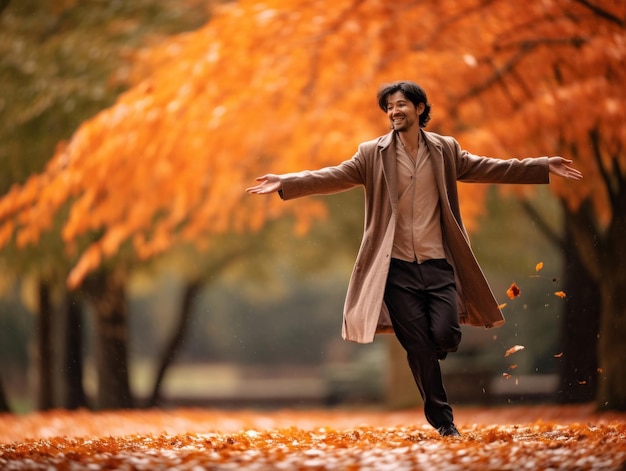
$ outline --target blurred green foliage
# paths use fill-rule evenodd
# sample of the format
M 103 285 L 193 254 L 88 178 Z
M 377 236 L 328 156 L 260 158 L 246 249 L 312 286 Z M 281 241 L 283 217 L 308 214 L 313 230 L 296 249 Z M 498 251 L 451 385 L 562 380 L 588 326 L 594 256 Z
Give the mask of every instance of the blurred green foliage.
M 31 0 L 10 1 L 0 16 L 0 193 L 6 192 L 14 182 L 21 183 L 31 174 L 40 170 L 53 153 L 58 141 L 69 138 L 80 123 L 114 102 L 119 93 L 126 88 L 132 52 L 168 35 L 200 27 L 209 17 L 209 1 L 137 0 L 130 2 L 111 0 L 93 0 L 86 2 Z
M 119 94 L 127 88 L 133 55 L 138 49 L 158 42 L 173 34 L 198 28 L 208 21 L 214 0 L 140 0 L 129 2 L 114 0 L 91 0 L 87 2 L 72 0 L 6 0 L 0 2 L 0 194 L 7 192 L 12 185 L 22 183 L 32 174 L 41 170 L 53 154 L 58 143 L 69 138 L 81 123 L 113 103 Z M 11 242 L 2 252 L 2 281 L 6 289 L 1 293 L 0 315 L 2 331 L 0 339 L 0 362 L 5 383 L 23 383 L 27 375 L 23 364 L 34 351 L 33 318 L 20 302 L 21 292 L 10 289 L 12 276 L 19 278 L 35 274 L 52 284 L 62 285 L 72 261 L 61 240 L 60 228 L 67 211 L 60 211 L 51 230 L 44 234 L 37 245 L 18 251 Z

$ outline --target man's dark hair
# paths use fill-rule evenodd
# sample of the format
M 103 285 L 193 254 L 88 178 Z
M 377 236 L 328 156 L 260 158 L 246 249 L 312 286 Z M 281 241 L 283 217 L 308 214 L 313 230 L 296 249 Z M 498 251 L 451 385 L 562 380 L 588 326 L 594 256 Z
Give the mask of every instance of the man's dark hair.
M 409 81 L 399 81 L 381 86 L 378 92 L 377 96 L 379 107 L 385 112 L 387 112 L 388 98 L 391 95 L 399 91 L 410 101 L 417 107 L 420 103 L 424 103 L 425 107 L 424 111 L 419 118 L 419 126 L 423 129 L 430 120 L 430 114 L 431 106 L 428 102 L 426 94 L 423 88 L 416 83 Z

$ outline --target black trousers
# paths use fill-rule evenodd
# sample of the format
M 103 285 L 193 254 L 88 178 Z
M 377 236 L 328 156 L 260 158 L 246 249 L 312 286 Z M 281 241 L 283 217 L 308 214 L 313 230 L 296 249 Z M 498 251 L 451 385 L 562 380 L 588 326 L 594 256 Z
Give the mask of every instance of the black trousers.
M 420 264 L 392 258 L 384 297 L 397 338 L 407 353 L 408 362 L 414 378 L 424 402 L 424 410 L 426 418 L 433 427 L 437 428 L 453 422 L 452 409 L 448 402 L 442 379 L 439 358 L 443 358 L 449 352 L 456 351 L 461 340 L 461 330 L 459 326 L 455 279 L 452 266 L 444 259 L 427 260 Z

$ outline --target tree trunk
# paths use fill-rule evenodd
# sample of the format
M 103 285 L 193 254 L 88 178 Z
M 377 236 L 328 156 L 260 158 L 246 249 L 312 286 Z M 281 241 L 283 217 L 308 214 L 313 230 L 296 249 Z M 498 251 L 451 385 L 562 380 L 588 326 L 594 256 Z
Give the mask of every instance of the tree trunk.
M 597 247 L 600 266 L 601 318 L 599 342 L 600 375 L 599 390 L 596 403 L 599 409 L 626 410 L 626 375 L 623 370 L 626 360 L 626 246 L 624 238 L 626 231 L 626 182 L 623 178 L 615 177 L 620 182 L 614 187 L 620 189 L 612 193 L 612 204 L 613 218 L 606 232 L 602 243 Z
M 600 319 L 600 296 L 596 276 L 581 256 L 576 235 L 593 227 L 591 220 L 592 209 L 589 202 L 582 203 L 577 212 L 570 212 L 566 203 L 562 202 L 565 235 L 562 237 L 554 231 L 542 215 L 528 201 L 520 201 L 522 207 L 542 233 L 555 247 L 564 253 L 563 270 L 564 291 L 567 295 L 563 316 L 561 331 L 561 343 L 563 355 L 561 359 L 559 388 L 556 395 L 560 403 L 573 403 L 592 402 L 596 396 L 598 359 L 597 350 Z
M 173 361 L 185 337 L 190 322 L 193 303 L 203 284 L 200 280 L 196 280 L 187 284 L 183 295 L 181 307 L 178 319 L 178 323 L 162 355 L 156 377 L 152 392 L 147 405 L 149 407 L 156 407 L 160 405 L 161 397 L 161 391 L 165 376 L 167 370 Z
M 599 409 L 612 410 L 626 410 L 626 377 L 622 368 L 626 361 L 626 304 L 626 245 L 623 238 L 626 230 L 626 181 L 615 185 L 611 193 L 612 219 L 608 227 L 602 231 L 597 228 L 595 212 L 590 201 L 585 201 L 578 207 L 572 228 L 579 256 L 598 284 L 600 293 L 600 321 L 598 347 L 599 374 L 596 404 Z M 587 345 L 577 345 L 580 350 L 590 350 Z
M 130 387 L 128 367 L 128 317 L 125 287 L 125 276 L 119 271 L 108 271 L 103 269 L 85 281 L 84 286 L 95 314 L 96 350 L 96 362 L 98 378 L 98 385 L 96 401 L 96 409 L 115 409 L 132 408 L 133 402 Z
M 0 17 L 2 13 L 9 4 L 10 2 L 10 0 L 0 0 Z
M 50 289 L 48 284 L 40 279 L 38 286 L 38 310 L 37 335 L 37 355 L 38 373 L 37 404 L 39 410 L 48 410 L 54 407 L 53 363 L 52 334 L 52 305 L 50 297 Z
M 9 413 L 11 412 L 5 392 L 3 383 L 1 377 L 0 380 L 0 413 Z
M 65 395 L 64 408 L 71 410 L 86 407 L 87 403 L 83 382 L 83 341 L 82 337 L 83 317 L 82 306 L 80 296 L 75 292 L 69 292 L 67 296 L 65 340 L 64 365 Z
M 599 409 L 612 410 L 626 410 L 626 376 L 624 372 L 624 364 L 626 364 L 626 343 L 624 339 L 626 332 L 626 272 L 621 264 L 620 270 L 616 265 L 614 272 L 601 283 L 602 311 L 599 346 L 600 370 L 599 390 L 596 402 Z M 626 263 L 626 260 L 622 259 L 622 263 Z
M 564 266 L 564 290 L 567 295 L 563 317 L 561 336 L 561 342 L 563 355 L 560 360 L 560 386 L 556 396 L 561 403 L 576 403 L 591 402 L 596 398 L 598 382 L 598 358 L 597 349 L 600 324 L 600 295 L 598 283 L 584 265 L 578 253 L 575 241 L 570 230 L 576 216 L 565 209 L 565 233 L 563 245 L 565 255 Z

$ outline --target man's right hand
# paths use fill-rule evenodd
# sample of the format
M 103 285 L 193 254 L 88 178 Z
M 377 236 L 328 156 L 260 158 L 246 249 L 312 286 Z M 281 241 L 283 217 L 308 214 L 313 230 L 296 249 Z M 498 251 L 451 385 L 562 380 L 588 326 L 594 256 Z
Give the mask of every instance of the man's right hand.
M 258 184 L 252 187 L 247 188 L 246 191 L 251 194 L 267 194 L 279 191 L 281 189 L 282 185 L 279 175 L 273 174 L 268 174 L 255 178 Z

